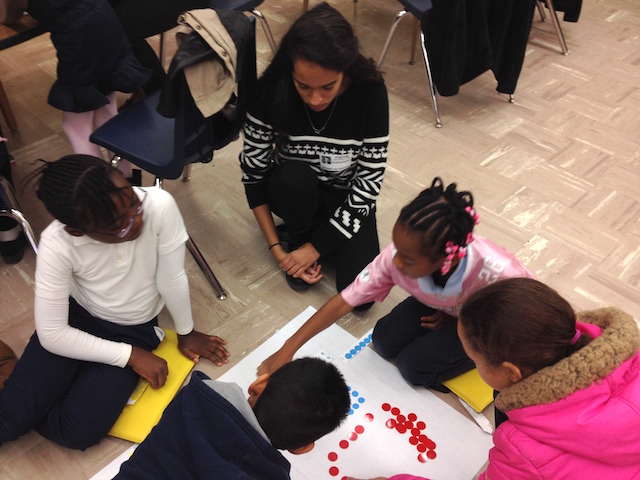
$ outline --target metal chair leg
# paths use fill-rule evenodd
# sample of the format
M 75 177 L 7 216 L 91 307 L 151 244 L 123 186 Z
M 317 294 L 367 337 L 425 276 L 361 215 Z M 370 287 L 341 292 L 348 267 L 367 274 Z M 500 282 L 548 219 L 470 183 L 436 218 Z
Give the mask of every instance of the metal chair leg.
M 268 42 L 274 56 L 277 51 L 277 46 L 270 28 L 263 14 L 257 9 L 254 9 L 250 12 L 257 17 L 261 24 Z
M 424 32 L 421 31 L 420 35 L 421 45 L 425 66 L 427 73 L 430 92 L 436 121 L 435 126 L 437 128 L 441 128 L 442 126 L 437 102 L 435 86 L 433 81 L 432 76 L 428 54 L 426 49 L 425 42 Z
M 427 50 L 426 52 L 424 33 L 420 30 L 420 37 L 421 47 L 427 73 L 428 81 L 432 103 L 436 119 L 435 128 L 442 128 L 436 96 L 435 86 L 433 82 L 431 70 Z M 381 54 L 377 63 L 378 68 L 381 68 L 389 48 L 392 38 L 399 23 L 406 14 L 408 13 L 407 10 L 402 10 L 396 15 L 384 44 Z
M 206 261 L 195 243 L 189 235 L 189 238 L 186 245 L 196 262 L 215 291 L 217 296 L 220 300 L 224 300 L 226 297 L 226 293 L 223 289 Z
M 555 8 L 553 4 L 553 0 L 545 0 L 547 6 L 550 12 L 549 16 L 551 17 L 552 24 L 558 38 L 561 50 L 564 55 L 569 55 L 569 50 L 560 25 Z M 540 15 L 542 22 L 546 21 L 546 14 L 545 16 L 543 5 L 541 0 L 536 0 L 536 5 Z
M 546 21 L 546 16 L 541 0 L 536 0 L 536 6 L 542 21 Z
M 12 186 L 4 177 L 0 176 L 0 216 L 4 216 L 12 218 L 19 223 L 25 235 L 36 255 L 38 254 L 38 249 L 35 235 L 29 223 L 23 214 Z
M 183 168 L 182 177 L 183 182 L 186 182 L 190 180 L 191 176 L 191 174 L 192 164 L 188 164 Z
M 396 16 L 393 22 L 390 30 L 386 40 L 385 41 L 381 54 L 377 63 L 377 67 L 381 68 L 396 29 L 400 21 L 408 12 L 405 10 L 401 10 Z
M 561 50 L 564 55 L 568 55 L 569 51 L 558 19 L 556 11 L 553 4 L 553 0 L 546 0 L 547 5 L 549 9 L 550 13 L 551 20 L 555 31 L 559 41 Z

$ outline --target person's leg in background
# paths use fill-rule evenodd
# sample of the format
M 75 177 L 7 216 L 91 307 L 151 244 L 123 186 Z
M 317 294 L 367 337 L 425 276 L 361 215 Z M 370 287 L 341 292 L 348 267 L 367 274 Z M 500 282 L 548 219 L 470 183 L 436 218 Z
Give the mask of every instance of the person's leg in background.
M 143 66 L 150 69 L 153 73 L 151 78 L 143 88 L 145 94 L 147 95 L 161 88 L 166 75 L 165 70 L 155 51 L 147 42 L 146 38 L 168 31 L 177 25 L 177 20 L 180 14 L 185 11 L 209 6 L 209 0 L 109 0 L 130 41 L 135 55 Z
M 71 112 L 63 111 L 63 119 L 62 128 L 70 143 L 74 153 L 79 154 L 91 155 L 102 159 L 102 153 L 99 146 L 89 141 L 89 137 L 93 133 L 94 115 L 94 111 L 78 112 Z

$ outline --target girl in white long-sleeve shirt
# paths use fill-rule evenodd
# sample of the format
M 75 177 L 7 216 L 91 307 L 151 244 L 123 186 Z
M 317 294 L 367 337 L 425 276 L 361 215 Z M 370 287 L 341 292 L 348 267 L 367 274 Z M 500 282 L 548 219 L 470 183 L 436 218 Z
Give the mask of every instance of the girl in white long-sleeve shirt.
M 44 165 L 37 173 L 40 177 L 37 193 L 55 220 L 42 232 L 36 269 L 35 306 L 36 330 L 11 376 L 0 393 L 0 443 L 15 439 L 33 429 L 55 442 L 70 448 L 84 449 L 100 441 L 114 424 L 141 375 L 155 388 L 164 385 L 168 372 L 166 362 L 150 352 L 161 342 L 162 331 L 157 325 L 157 315 L 165 305 L 173 318 L 179 338 L 179 349 L 194 362 L 202 355 L 218 365 L 226 363 L 228 354 L 222 339 L 195 331 L 191 312 L 188 281 L 184 269 L 185 243 L 188 236 L 175 201 L 167 192 L 156 188 L 132 188 L 121 174 L 100 159 L 84 155 L 71 155 Z

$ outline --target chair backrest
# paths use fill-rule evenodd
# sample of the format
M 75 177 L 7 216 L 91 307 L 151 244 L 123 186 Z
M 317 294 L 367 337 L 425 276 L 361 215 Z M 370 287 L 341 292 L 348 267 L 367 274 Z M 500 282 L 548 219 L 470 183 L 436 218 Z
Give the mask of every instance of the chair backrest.
M 244 49 L 238 48 L 237 76 L 238 92 L 235 104 L 238 116 L 229 120 L 221 111 L 205 119 L 195 104 L 183 72 L 176 73 L 172 79 L 172 94 L 171 99 L 175 118 L 168 118 L 158 113 L 161 101 L 160 92 L 156 92 L 124 110 L 95 131 L 90 137 L 91 141 L 99 145 L 159 178 L 177 179 L 186 165 L 197 162 L 208 162 L 212 160 L 214 150 L 219 149 L 236 139 L 242 126 L 247 98 L 256 77 L 255 54 L 255 22 L 253 18 L 249 18 L 251 26 L 250 33 L 244 41 Z

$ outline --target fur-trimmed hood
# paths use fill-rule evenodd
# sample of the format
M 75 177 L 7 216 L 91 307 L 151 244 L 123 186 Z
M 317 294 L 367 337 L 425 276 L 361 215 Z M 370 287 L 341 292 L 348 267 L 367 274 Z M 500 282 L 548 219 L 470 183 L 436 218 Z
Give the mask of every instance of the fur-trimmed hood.
M 612 308 L 577 314 L 580 321 L 601 326 L 603 333 L 570 356 L 503 390 L 496 399 L 496 406 L 506 411 L 509 418 L 496 429 L 493 438 L 495 447 L 489 452 L 489 465 L 485 476 L 493 480 L 564 479 L 598 480 L 605 479 L 640 479 L 640 357 L 638 353 L 640 338 L 638 327 L 631 316 Z
M 601 326 L 603 334 L 570 356 L 551 366 L 541 370 L 502 391 L 497 397 L 495 403 L 500 410 L 507 411 L 528 406 L 546 404 L 565 398 L 576 391 L 586 388 L 594 382 L 605 378 L 623 362 L 638 352 L 640 345 L 640 332 L 634 319 L 623 311 L 613 308 L 605 308 L 596 310 L 578 313 L 577 320 Z

